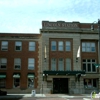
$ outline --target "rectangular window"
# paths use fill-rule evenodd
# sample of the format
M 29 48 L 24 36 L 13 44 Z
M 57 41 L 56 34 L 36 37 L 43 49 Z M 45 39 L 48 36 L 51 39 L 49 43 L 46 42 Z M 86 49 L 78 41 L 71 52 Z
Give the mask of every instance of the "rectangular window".
M 90 72 L 91 72 L 91 63 L 87 63 L 87 71 Z
M 96 72 L 97 70 L 96 71 L 96 66 L 94 64 L 96 63 L 95 59 L 83 59 L 83 63 L 82 61 L 83 65 L 82 63 L 83 67 L 83 71 L 84 70 L 87 72 Z
M 14 68 L 16 69 L 20 69 L 21 67 L 21 59 L 19 58 L 15 58 L 14 61 Z
M 28 69 L 30 70 L 34 70 L 35 64 L 35 59 L 33 58 L 29 58 L 28 61 Z
M 14 78 L 14 86 L 15 88 L 19 88 L 20 86 L 20 78 Z
M 96 51 L 95 48 L 95 43 L 91 43 L 91 50 L 92 52 Z
M 84 43 L 82 43 L 82 51 L 85 52 L 86 50 L 86 44 Z
M 65 70 L 71 70 L 71 60 L 72 59 L 68 58 L 66 60 L 66 65 Z
M 63 41 L 59 41 L 58 44 L 58 49 L 59 51 L 63 51 L 64 50 L 64 46 Z
M 99 80 L 95 79 L 84 79 L 84 87 L 87 88 L 98 88 L 97 85 L 98 82 L 97 81 Z
M 29 42 L 29 51 L 35 51 L 35 42 Z
M 16 43 L 15 41 L 15 50 L 17 51 L 21 51 L 22 49 L 22 42 L 17 41 Z
M 51 60 L 51 70 L 55 70 L 56 72 L 56 60 L 57 59 L 53 58 Z
M 8 49 L 8 41 L 2 41 L 1 44 L 1 50 L 3 51 L 7 51 Z
M 91 51 L 90 43 L 86 43 L 86 51 L 89 52 Z
M 66 46 L 65 47 L 66 51 L 71 51 L 71 45 L 70 41 L 66 41 L 66 45 L 65 43 Z
M 5 58 L 1 58 L 0 61 L 0 67 L 1 69 L 5 69 L 7 66 L 7 59 Z
M 83 63 L 83 70 L 87 71 L 85 70 L 87 70 L 86 65 L 87 64 Z
M 96 50 L 95 43 L 89 42 L 91 43 L 87 42 L 82 42 L 82 52 L 95 52 Z
M 6 80 L 4 79 L 0 79 L 0 88 L 5 88 L 6 86 Z
M 56 41 L 51 41 L 51 51 L 56 51 L 57 46 Z
M 34 79 L 32 78 L 28 78 L 28 88 L 33 88 L 34 86 Z
M 58 70 L 60 70 L 64 71 L 64 60 L 61 58 L 59 58 L 58 63 Z

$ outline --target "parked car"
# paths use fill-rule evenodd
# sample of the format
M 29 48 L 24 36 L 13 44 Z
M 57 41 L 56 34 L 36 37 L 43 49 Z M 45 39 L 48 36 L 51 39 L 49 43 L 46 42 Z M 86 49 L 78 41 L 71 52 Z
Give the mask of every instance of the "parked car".
M 7 95 L 7 91 L 4 91 L 0 90 L 0 96 Z

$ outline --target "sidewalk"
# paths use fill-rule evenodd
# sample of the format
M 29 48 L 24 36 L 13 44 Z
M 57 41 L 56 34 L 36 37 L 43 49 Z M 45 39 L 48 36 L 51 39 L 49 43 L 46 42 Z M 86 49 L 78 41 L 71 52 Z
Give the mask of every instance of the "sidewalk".
M 90 95 L 88 94 L 82 94 L 76 95 L 72 94 L 74 95 L 64 94 L 34 94 L 36 95 L 28 94 L 8 94 L 5 96 L 0 96 L 0 100 L 2 98 L 27 98 L 31 97 L 32 98 L 33 97 L 40 98 L 44 97 L 43 98 L 47 97 L 48 98 L 60 98 L 58 97 L 63 98 L 74 98 L 78 97 L 81 98 L 79 97 L 86 98 L 90 98 Z
M 37 94 L 34 96 L 31 94 L 8 94 L 5 96 L 0 96 L 0 99 L 7 98 L 24 98 L 37 97 L 47 97 L 43 94 Z

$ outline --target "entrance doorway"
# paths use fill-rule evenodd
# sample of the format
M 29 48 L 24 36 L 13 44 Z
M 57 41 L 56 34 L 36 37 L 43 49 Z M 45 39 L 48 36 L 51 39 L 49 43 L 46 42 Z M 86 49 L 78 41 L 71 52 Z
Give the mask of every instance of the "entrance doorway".
M 53 93 L 68 93 L 68 78 L 53 78 Z

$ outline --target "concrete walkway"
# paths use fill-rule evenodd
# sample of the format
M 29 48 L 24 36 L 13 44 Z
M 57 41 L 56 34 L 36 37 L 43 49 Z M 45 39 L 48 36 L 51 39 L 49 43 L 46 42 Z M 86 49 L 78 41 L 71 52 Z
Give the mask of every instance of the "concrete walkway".
M 64 94 L 33 94 L 35 95 L 31 94 L 8 94 L 5 96 L 0 96 L 0 100 L 2 98 L 30 98 L 28 97 L 32 98 L 33 97 L 40 98 L 44 97 L 43 98 L 47 97 L 45 98 L 67 98 L 71 99 L 76 98 L 84 98 L 81 100 L 85 99 L 83 100 L 92 100 L 90 98 L 92 97 L 88 94 L 72 95 Z

